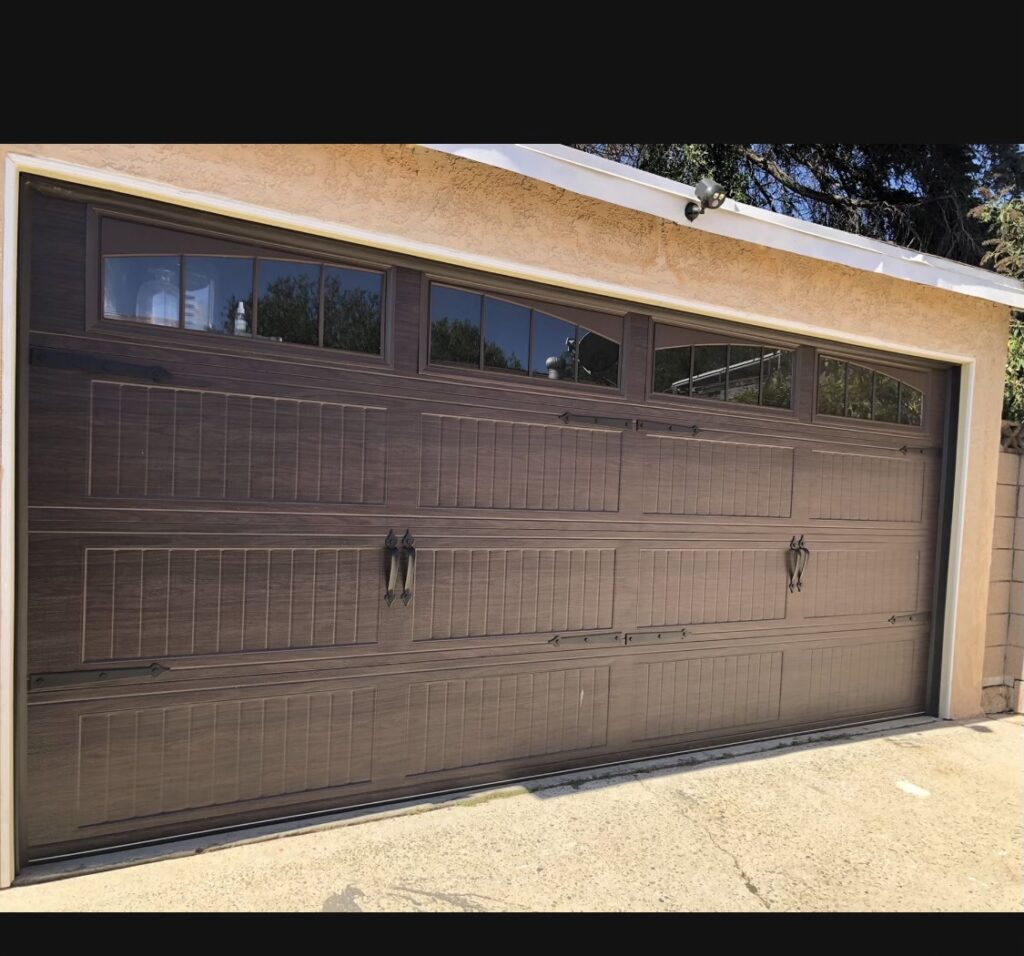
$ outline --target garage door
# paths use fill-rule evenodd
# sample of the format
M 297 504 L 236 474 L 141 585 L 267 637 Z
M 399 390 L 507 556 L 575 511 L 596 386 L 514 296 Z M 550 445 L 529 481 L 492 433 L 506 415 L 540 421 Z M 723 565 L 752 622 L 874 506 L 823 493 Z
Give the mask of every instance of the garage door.
M 926 709 L 947 371 L 912 360 L 773 335 L 683 314 L 653 316 L 612 303 L 450 270 L 317 239 L 38 183 L 25 191 L 22 322 L 27 318 L 27 741 L 21 764 L 20 839 L 25 861 L 730 741 L 918 712 Z

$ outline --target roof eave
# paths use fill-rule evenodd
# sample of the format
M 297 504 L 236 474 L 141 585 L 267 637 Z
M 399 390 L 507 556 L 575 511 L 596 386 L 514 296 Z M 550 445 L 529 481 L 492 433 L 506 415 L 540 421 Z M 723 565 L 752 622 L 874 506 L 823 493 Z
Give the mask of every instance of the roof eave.
M 693 187 L 558 144 L 419 144 L 435 150 L 507 170 L 592 198 L 669 220 L 685 228 L 699 230 L 898 279 L 1024 309 L 1024 283 L 981 268 L 921 253 L 895 244 L 872 239 L 728 200 L 719 209 L 690 223 L 684 217 L 686 203 L 696 198 Z

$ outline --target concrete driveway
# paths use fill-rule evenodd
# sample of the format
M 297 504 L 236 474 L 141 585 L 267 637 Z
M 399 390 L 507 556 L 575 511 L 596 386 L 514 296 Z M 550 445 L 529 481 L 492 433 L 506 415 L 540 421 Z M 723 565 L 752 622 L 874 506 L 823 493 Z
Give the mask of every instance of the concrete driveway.
M 296 834 L 0 892 L 0 910 L 283 910 L 364 911 L 679 910 L 702 911 L 957 910 L 1022 910 L 1022 806 L 1024 718 L 1015 716 L 955 723 L 928 720 L 817 736 L 817 742 L 772 747 L 750 745 L 591 773 L 484 793 L 436 808 L 336 824 Z

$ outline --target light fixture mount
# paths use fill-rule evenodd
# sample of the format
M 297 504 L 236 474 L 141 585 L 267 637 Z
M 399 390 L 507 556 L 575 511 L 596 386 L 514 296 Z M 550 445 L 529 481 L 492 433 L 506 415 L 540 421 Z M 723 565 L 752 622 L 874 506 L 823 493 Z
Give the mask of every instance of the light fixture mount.
M 726 197 L 726 189 L 709 177 L 703 177 L 695 188 L 696 200 L 687 202 L 684 210 L 684 214 L 688 221 L 692 222 L 707 209 L 716 209 L 722 205 Z

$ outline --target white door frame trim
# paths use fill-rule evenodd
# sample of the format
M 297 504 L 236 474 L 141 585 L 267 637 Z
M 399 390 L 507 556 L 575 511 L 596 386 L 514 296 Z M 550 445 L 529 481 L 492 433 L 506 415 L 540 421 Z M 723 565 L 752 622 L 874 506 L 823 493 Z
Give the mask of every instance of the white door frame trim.
M 288 212 L 101 169 L 37 156 L 9 153 L 4 162 L 3 255 L 0 344 L 0 620 L 0 889 L 9 886 L 15 877 L 15 625 L 14 614 L 15 568 L 15 415 L 17 356 L 17 276 L 19 177 L 23 173 L 32 173 L 154 200 L 493 273 L 684 312 L 693 312 L 761 327 L 948 362 L 962 367 L 957 449 L 939 697 L 939 717 L 949 717 L 964 520 L 968 448 L 970 444 L 976 357 L 927 349 L 896 341 L 836 331 L 825 327 L 674 296 L 545 269 L 313 217 Z

